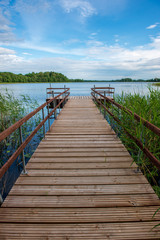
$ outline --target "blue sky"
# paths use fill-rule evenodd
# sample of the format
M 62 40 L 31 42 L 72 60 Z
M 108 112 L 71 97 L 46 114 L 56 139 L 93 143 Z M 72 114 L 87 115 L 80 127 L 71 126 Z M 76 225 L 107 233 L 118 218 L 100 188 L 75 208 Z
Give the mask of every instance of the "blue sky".
M 118 79 L 126 77 L 130 77 L 134 79 L 146 79 L 160 77 L 160 0 L 13 0 L 0 0 L 0 71 L 8 71 L 16 73 L 40 72 L 49 71 L 61 72 L 70 78 L 81 78 L 89 80 L 105 80 Z

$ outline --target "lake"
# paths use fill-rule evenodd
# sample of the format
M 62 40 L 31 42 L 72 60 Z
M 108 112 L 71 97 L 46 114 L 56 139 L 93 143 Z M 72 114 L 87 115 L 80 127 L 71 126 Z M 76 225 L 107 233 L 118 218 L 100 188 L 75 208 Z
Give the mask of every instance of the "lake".
M 115 94 L 117 95 L 121 95 L 123 90 L 124 93 L 130 93 L 134 94 L 135 93 L 140 93 L 141 95 L 145 95 L 150 92 L 149 91 L 148 87 L 153 83 L 137 82 L 131 82 L 133 83 L 127 82 L 106 82 L 108 83 L 100 82 L 101 83 L 93 82 L 88 82 L 84 83 L 83 82 L 79 83 L 52 83 L 51 86 L 56 88 L 60 87 L 64 87 L 64 84 L 65 86 L 70 88 L 70 95 L 73 96 L 89 96 L 91 91 L 90 90 L 95 84 L 97 88 L 98 87 L 106 87 L 110 86 L 115 88 Z M 21 94 L 26 94 L 30 96 L 31 98 L 35 98 L 38 102 L 40 104 L 42 104 L 46 99 L 46 88 L 50 87 L 50 83 L 19 83 L 15 84 L 0 84 L 0 89 L 1 93 L 5 92 L 6 87 L 8 90 L 13 92 L 14 96 L 19 98 Z M 158 88 L 152 86 L 152 88 Z

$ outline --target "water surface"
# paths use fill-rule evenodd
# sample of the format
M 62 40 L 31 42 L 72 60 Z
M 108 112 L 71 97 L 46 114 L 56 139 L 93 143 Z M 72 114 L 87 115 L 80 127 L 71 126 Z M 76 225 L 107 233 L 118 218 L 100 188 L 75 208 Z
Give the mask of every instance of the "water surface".
M 134 83 L 136 82 L 124 82 L 118 83 L 120 82 L 106 82 L 108 83 L 100 82 L 101 83 L 93 82 L 83 82 L 79 83 L 52 83 L 51 86 L 56 88 L 61 87 L 59 88 L 64 87 L 64 84 L 68 87 L 70 88 L 70 95 L 73 96 L 89 96 L 91 91 L 90 89 L 95 85 L 97 87 L 106 87 L 110 86 L 115 88 L 115 94 L 121 95 L 123 90 L 124 93 L 130 93 L 134 94 L 135 93 L 140 93 L 141 95 L 145 95 L 150 92 L 149 91 L 149 86 L 151 86 L 151 83 L 140 82 Z M 0 84 L 0 90 L 1 92 L 5 92 L 6 87 L 8 90 L 13 92 L 14 96 L 19 98 L 21 94 L 26 94 L 30 96 L 31 98 L 35 98 L 38 102 L 40 104 L 42 104 L 46 99 L 46 88 L 50 87 L 50 83 L 19 83 L 15 84 Z M 151 87 L 156 88 L 158 87 L 153 86 Z

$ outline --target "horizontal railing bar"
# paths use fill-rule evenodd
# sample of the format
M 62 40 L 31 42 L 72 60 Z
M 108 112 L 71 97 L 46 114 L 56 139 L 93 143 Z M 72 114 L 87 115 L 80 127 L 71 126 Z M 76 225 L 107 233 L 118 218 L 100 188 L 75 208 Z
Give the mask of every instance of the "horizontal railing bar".
M 64 91 L 64 89 L 69 90 L 69 88 L 45 88 L 48 89 L 57 89 L 55 90 L 59 89 L 63 89 Z
M 108 91 L 104 91 L 106 90 L 102 91 L 97 91 L 100 93 L 105 93 L 103 92 L 107 93 L 111 93 L 114 94 L 114 92 Z
M 10 135 L 11 134 L 21 126 L 28 120 L 41 110 L 43 108 L 59 97 L 68 91 L 68 89 L 66 90 L 60 94 L 46 102 L 30 113 L 24 117 L 8 128 L 2 132 L 0 134 L 0 142 Z
M 68 93 L 68 95 L 60 101 L 60 103 L 47 115 L 44 119 L 34 130 L 26 139 L 20 146 L 13 154 L 3 166 L 1 167 L 0 172 L 0 178 L 2 178 L 5 173 L 9 168 L 15 160 L 21 153 L 27 145 L 38 131 L 44 124 L 47 120 L 59 106 L 69 95 L 71 93 Z
M 96 88 L 92 88 L 95 89 L 116 89 L 112 87 L 94 87 Z
M 143 125 L 159 136 L 160 136 L 160 128 L 159 128 L 153 124 L 141 117 L 137 114 L 132 112 L 132 111 L 125 107 L 117 103 L 113 100 L 107 97 L 106 97 L 98 92 L 94 90 L 94 88 L 91 89 L 91 90 L 96 93 L 100 95 L 100 96 L 104 98 L 111 103 L 119 108 L 123 110 L 127 113 L 135 117 L 133 118 L 139 122 L 142 122 Z
M 54 94 L 60 94 L 62 92 L 54 92 Z M 52 92 L 47 92 L 47 94 L 52 94 Z
M 160 171 L 160 162 L 145 146 L 144 147 L 140 140 L 135 137 L 129 133 L 126 129 L 122 124 L 120 120 L 112 113 L 101 103 L 101 101 L 96 98 L 92 92 L 91 94 L 100 105 L 111 115 L 116 122 L 118 122 L 121 127 L 123 127 L 123 128 L 125 132 L 137 145 L 144 153 L 151 161 Z

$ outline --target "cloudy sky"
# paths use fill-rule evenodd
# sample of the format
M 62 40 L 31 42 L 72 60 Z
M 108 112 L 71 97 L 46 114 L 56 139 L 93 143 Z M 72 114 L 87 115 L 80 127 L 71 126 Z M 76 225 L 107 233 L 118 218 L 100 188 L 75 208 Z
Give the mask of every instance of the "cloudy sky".
M 0 0 L 0 71 L 8 71 L 16 73 L 40 72 L 49 71 L 61 72 L 70 78 L 79 78 L 97 80 L 104 80 L 119 79 L 125 77 L 130 77 L 136 79 L 142 78 L 145 79 L 160 77 L 160 0 L 11 0 Z

